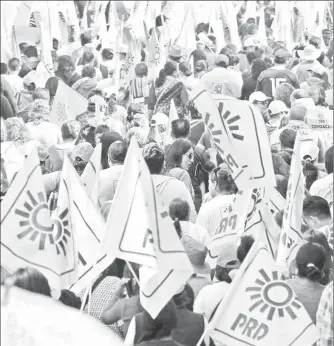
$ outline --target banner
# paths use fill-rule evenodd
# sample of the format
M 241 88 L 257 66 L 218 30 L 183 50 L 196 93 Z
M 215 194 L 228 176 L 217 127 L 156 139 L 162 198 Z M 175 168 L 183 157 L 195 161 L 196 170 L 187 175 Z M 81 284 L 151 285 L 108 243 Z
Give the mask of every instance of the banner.
M 46 276 L 52 288 L 62 289 L 73 283 L 77 278 L 78 271 L 75 238 L 70 226 L 69 213 L 67 206 L 60 208 L 57 216 L 53 221 L 51 219 L 43 183 L 42 174 L 37 153 L 34 148 L 24 162 L 23 166 L 16 176 L 1 204 L 1 266 L 11 273 L 20 268 L 33 267 Z
M 264 188 L 264 198 L 268 206 L 271 213 L 273 214 L 284 209 L 286 204 L 286 201 L 283 196 L 279 193 L 277 189 L 273 187 L 267 187 L 269 188 Z
M 300 346 L 312 346 L 318 339 L 317 330 L 311 319 L 295 293 L 289 285 L 283 278 L 269 251 L 261 242 L 257 241 L 253 245 L 231 284 L 229 291 L 220 304 L 211 322 L 208 326 L 208 333 L 216 344 L 235 346 L 245 345 L 254 346 L 283 345 Z
M 59 81 L 57 90 L 52 107 L 50 121 L 56 124 L 60 127 L 63 122 L 70 120 L 76 120 L 76 116 L 83 115 L 87 110 L 88 100 L 83 97 L 74 90 L 61 81 Z
M 79 266 L 78 271 L 78 280 L 73 284 L 67 287 L 77 294 L 88 285 L 104 270 L 115 260 L 110 256 L 100 252 L 101 243 L 104 233 L 104 229 L 105 223 L 102 216 L 96 206 L 89 197 L 76 171 L 66 155 L 65 154 L 63 168 L 60 179 L 58 203 L 55 215 L 58 215 L 65 205 L 68 209 L 72 232 L 74 233 L 77 241 L 77 246 Z
M 286 205 L 284 211 L 283 219 L 277 258 L 277 264 L 281 266 L 283 270 L 288 270 L 290 263 L 295 257 L 298 246 L 302 238 L 301 227 L 303 212 L 303 204 L 305 184 L 305 179 L 303 174 L 300 149 L 303 142 L 309 141 L 306 130 L 299 130 L 297 134 L 292 157 L 290 173 L 287 191 Z
M 101 251 L 122 259 L 149 267 L 159 271 L 154 277 L 150 277 L 150 286 L 141 285 L 141 289 L 145 298 L 141 303 L 154 319 L 164 306 L 164 302 L 158 298 L 161 290 L 168 292 L 167 301 L 174 295 L 181 286 L 180 281 L 185 283 L 193 272 L 192 266 L 166 210 L 162 205 L 157 194 L 150 174 L 135 138 L 132 138 L 125 162 L 122 176 L 119 182 L 106 225 L 105 234 Z M 177 271 L 178 280 L 159 280 L 173 270 Z M 168 291 L 165 290 L 164 284 L 168 284 Z
M 148 70 L 149 70 L 148 74 L 148 78 L 152 78 L 154 79 L 158 76 L 159 72 L 164 66 L 166 59 L 163 53 L 164 51 L 163 43 L 159 41 L 156 31 L 155 27 L 154 26 L 151 36 L 148 41 Z

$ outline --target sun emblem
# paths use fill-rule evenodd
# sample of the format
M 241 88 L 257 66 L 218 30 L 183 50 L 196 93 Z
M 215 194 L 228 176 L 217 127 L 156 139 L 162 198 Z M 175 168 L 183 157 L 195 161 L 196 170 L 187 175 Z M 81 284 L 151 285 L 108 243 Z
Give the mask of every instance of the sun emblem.
M 69 211 L 67 207 L 56 219 L 51 220 L 48 205 L 44 197 L 43 193 L 39 192 L 36 199 L 28 189 L 27 193 L 29 200 L 24 203 L 23 208 L 15 210 L 15 214 L 25 219 L 18 222 L 21 228 L 21 232 L 17 234 L 17 238 L 21 240 L 26 237 L 30 236 L 30 240 L 39 242 L 39 250 L 43 251 L 45 248 L 47 240 L 53 246 L 54 246 L 58 255 L 62 252 L 65 257 L 66 255 L 65 243 L 66 245 L 71 235 L 70 231 L 66 227 L 70 224 L 67 218 Z
M 219 102 L 219 104 L 218 108 L 223 122 L 223 118 L 224 120 L 224 121 L 228 126 L 228 127 L 231 132 L 233 137 L 238 140 L 242 141 L 244 138 L 244 136 L 236 132 L 237 131 L 239 131 L 239 127 L 237 123 L 238 122 L 242 119 L 241 118 L 239 115 L 236 115 L 232 117 L 230 117 L 231 115 L 230 111 L 227 110 L 223 115 L 223 110 L 224 104 L 221 102 Z
M 254 189 L 252 193 L 251 200 L 252 203 L 248 211 L 247 218 L 247 222 L 249 221 L 256 210 L 259 203 L 260 204 L 262 201 L 262 197 L 260 193 L 260 190 L 256 189 Z
M 283 280 L 283 276 L 279 276 L 278 271 L 273 271 L 271 278 L 263 269 L 259 270 L 260 277 L 255 280 L 254 285 L 246 288 L 246 292 L 250 292 L 250 299 L 255 302 L 249 309 L 250 312 L 258 308 L 262 314 L 267 312 L 267 320 L 271 321 L 275 317 L 277 317 L 277 311 L 279 319 L 283 317 L 287 314 L 294 320 L 297 318 L 295 311 L 300 309 L 302 306 L 292 288 Z
M 60 102 L 55 104 L 55 112 L 59 121 L 63 122 L 67 120 L 68 116 L 68 108 L 67 104 L 63 102 Z

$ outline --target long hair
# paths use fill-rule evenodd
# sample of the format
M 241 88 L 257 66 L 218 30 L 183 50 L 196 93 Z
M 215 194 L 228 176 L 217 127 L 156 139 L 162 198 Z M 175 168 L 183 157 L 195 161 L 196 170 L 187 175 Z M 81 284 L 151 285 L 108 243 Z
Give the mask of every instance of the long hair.
M 255 59 L 252 63 L 251 71 L 252 77 L 255 80 L 257 80 L 260 74 L 267 69 L 268 69 L 268 67 L 264 60 L 257 58 L 259 59 Z
M 190 211 L 190 207 L 187 201 L 178 198 L 172 200 L 169 206 L 169 215 L 173 221 L 174 225 L 175 228 L 180 238 L 182 238 L 182 231 L 180 223 L 180 221 L 188 221 L 189 219 Z
M 306 161 L 303 166 L 303 173 L 305 177 L 305 188 L 309 191 L 313 183 L 318 179 L 318 175 L 319 173 L 318 169 L 312 162 L 308 161 Z
M 176 63 L 168 60 L 161 71 L 160 69 L 159 76 L 156 80 L 155 85 L 157 87 L 161 87 L 164 83 L 166 79 L 167 76 L 172 76 L 173 74 L 177 69 L 177 65 Z
M 182 160 L 182 156 L 188 152 L 192 147 L 190 142 L 187 140 L 182 139 L 178 139 L 173 142 L 168 151 L 166 157 L 166 171 L 169 172 L 172 168 L 179 167 L 180 167 Z

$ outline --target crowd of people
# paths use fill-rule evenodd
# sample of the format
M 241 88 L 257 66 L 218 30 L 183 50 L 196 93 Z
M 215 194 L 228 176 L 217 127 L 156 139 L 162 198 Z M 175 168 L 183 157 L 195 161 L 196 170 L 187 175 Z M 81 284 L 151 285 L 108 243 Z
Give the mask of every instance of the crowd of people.
M 83 172 L 97 145 L 101 144 L 101 169 L 99 178 L 98 207 L 106 221 L 123 171 L 129 145 L 133 137 L 137 140 L 161 201 L 166 206 L 177 233 L 194 268 L 194 274 L 154 319 L 141 306 L 139 295 L 140 290 L 134 274 L 139 277 L 139 264 L 132 263 L 131 271 L 123 260 L 117 259 L 93 282 L 89 298 L 64 289 L 56 297 L 44 274 L 32 267 L 20 268 L 9 274 L 3 264 L 1 268 L 1 282 L 49 297 L 75 309 L 82 308 L 125 340 L 125 345 L 196 346 L 218 306 L 227 293 L 238 270 L 256 240 L 246 233 L 238 243 L 222 247 L 215 266 L 211 267 L 206 261 L 208 250 L 223 216 L 227 214 L 238 192 L 238 188 L 224 159 L 217 152 L 210 132 L 206 127 L 203 114 L 199 112 L 191 98 L 191 91 L 202 82 L 215 101 L 234 99 L 249 103 L 263 115 L 271 150 L 277 191 L 286 200 L 292 159 L 298 130 L 312 130 L 312 140 L 302 146 L 300 154 L 305 182 L 301 227 L 304 241 L 295 258 L 296 269 L 286 278 L 319 331 L 318 346 L 333 346 L 333 130 L 317 131 L 308 124 L 310 114 L 325 114 L 327 124 L 333 124 L 333 33 L 326 27 L 319 38 L 310 34 L 290 52 L 283 42 L 276 41 L 267 29 L 268 46 L 261 45 L 257 39 L 257 18 L 245 18 L 238 30 L 243 48 L 239 51 L 232 42 L 216 52 L 216 35 L 209 23 L 198 23 L 195 33 L 197 48 L 188 57 L 177 43 L 169 45 L 165 63 L 156 78 L 149 78 L 148 47 L 142 42 L 141 61 L 135 61 L 133 78 L 117 87 L 109 82 L 121 79 L 129 49 L 125 43 L 118 48 L 99 45 L 97 34 L 88 29 L 81 33 L 81 47 L 68 55 L 59 55 L 59 42 L 54 38 L 52 53 L 54 75 L 43 82 L 36 70 L 43 61 L 38 47 L 23 42 L 19 44 L 21 55 L 1 63 L 1 200 L 6 199 L 6 194 L 29 153 L 36 148 L 39 156 L 47 199 L 56 201 L 65 154 L 69 157 L 79 175 Z M 86 111 L 75 119 L 67 119 L 59 126 L 51 121 L 51 112 L 60 82 L 64 83 L 89 102 Z M 273 215 L 278 227 L 282 228 L 284 209 Z M 156 22 L 156 31 L 169 19 L 158 16 Z M 213 345 L 211 338 L 204 338 L 202 345 Z M 173 111 L 177 117 L 171 121 Z

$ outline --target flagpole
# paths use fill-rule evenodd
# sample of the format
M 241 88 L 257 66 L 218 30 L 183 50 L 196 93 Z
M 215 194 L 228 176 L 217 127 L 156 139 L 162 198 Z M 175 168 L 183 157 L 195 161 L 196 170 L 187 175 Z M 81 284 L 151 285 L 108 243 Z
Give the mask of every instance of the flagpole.
M 139 279 L 133 269 L 130 263 L 128 262 L 130 261 L 125 261 L 129 269 L 137 283 L 139 288 L 140 288 L 140 284 Z

